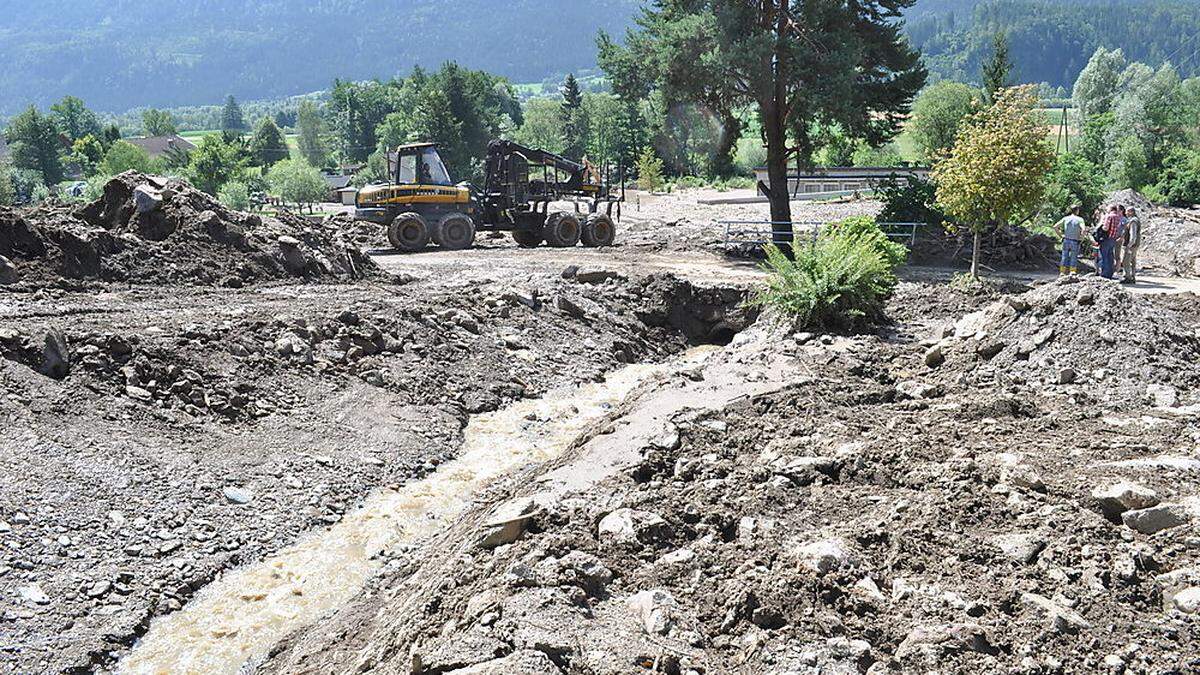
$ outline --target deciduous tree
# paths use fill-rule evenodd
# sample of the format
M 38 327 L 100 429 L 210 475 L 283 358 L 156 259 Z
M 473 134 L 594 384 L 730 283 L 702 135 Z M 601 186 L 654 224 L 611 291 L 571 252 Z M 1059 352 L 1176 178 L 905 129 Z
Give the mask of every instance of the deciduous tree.
M 322 166 L 326 161 L 328 150 L 323 138 L 324 124 L 316 105 L 313 101 L 305 100 L 300 104 L 297 114 L 297 125 L 299 133 L 298 142 L 298 148 L 302 157 L 310 164 L 314 166 Z
M 51 106 L 51 113 L 63 133 L 73 142 L 88 135 L 99 136 L 101 132 L 101 126 L 98 118 L 94 112 L 87 108 L 84 102 L 77 97 L 68 96 Z
M 142 118 L 144 133 L 148 136 L 154 137 L 159 136 L 173 135 L 178 133 L 175 121 L 171 114 L 166 111 L 152 108 L 145 110 L 142 114 Z
M 192 153 L 187 173 L 191 181 L 196 188 L 215 196 L 222 186 L 241 171 L 244 165 L 242 150 L 233 144 L 227 143 L 221 134 L 211 134 L 204 136 L 199 146 Z
M 922 92 L 915 102 L 909 128 L 918 149 L 927 160 L 933 160 L 953 146 L 958 131 L 964 119 L 977 110 L 981 101 L 979 92 L 966 84 L 945 81 L 932 85 Z
M 971 274 L 977 277 L 982 234 L 1001 225 L 1022 221 L 1030 217 L 1041 202 L 1045 190 L 1046 176 L 1054 164 L 1054 152 L 1047 141 L 1043 122 L 1036 113 L 1037 98 L 1031 86 L 1000 90 L 994 105 L 971 116 L 964 125 L 949 156 L 935 165 L 933 174 L 939 206 L 957 223 L 974 234 Z
M 12 163 L 15 168 L 36 171 L 49 184 L 55 184 L 62 181 L 64 176 L 61 155 L 64 149 L 60 137 L 61 132 L 53 118 L 40 113 L 33 105 L 11 120 L 5 133 L 8 142 L 11 146 Z
M 285 159 L 273 165 L 267 175 L 267 182 L 273 192 L 286 202 L 294 203 L 298 205 L 309 205 L 322 201 L 328 192 L 328 186 L 318 170 L 310 165 L 302 159 Z

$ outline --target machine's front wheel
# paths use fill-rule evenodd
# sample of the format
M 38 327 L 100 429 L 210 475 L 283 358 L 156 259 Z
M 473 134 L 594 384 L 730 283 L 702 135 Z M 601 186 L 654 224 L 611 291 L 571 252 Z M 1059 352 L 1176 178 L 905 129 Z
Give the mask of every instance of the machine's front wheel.
M 474 241 L 476 230 L 473 221 L 465 215 L 459 214 L 449 214 L 442 219 L 437 226 L 438 238 L 438 243 L 441 247 L 451 250 L 459 250 L 471 247 Z
M 583 225 L 581 237 L 582 242 L 585 247 L 604 247 L 611 246 L 615 239 L 615 225 L 612 220 L 607 214 L 596 213 L 588 216 Z
M 577 216 L 568 212 L 553 212 L 547 218 L 544 230 L 547 243 L 553 247 L 573 247 L 579 242 L 581 234 L 581 225 Z
M 410 251 L 422 250 L 428 246 L 430 239 L 430 231 L 427 223 L 419 214 L 408 212 L 400 214 L 393 220 L 388 229 L 388 238 L 393 247 L 399 250 Z
M 543 239 L 541 231 L 536 229 L 527 229 L 525 230 L 514 230 L 512 233 L 513 238 L 519 247 L 526 248 L 533 248 L 539 246 Z

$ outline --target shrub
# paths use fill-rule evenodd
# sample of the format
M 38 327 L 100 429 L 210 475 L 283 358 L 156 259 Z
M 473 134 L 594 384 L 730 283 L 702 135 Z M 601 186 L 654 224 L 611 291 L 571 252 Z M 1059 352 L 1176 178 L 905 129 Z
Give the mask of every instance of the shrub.
M 637 161 L 638 182 L 639 188 L 650 193 L 661 190 L 664 184 L 663 175 L 663 162 L 657 156 L 652 148 L 646 147 L 642 152 Z
M 895 288 L 894 266 L 882 252 L 887 238 L 876 228 L 843 227 L 830 229 L 811 245 L 796 244 L 794 259 L 790 259 L 776 246 L 768 245 L 764 270 L 768 272 L 766 288 L 756 294 L 751 301 L 755 305 L 771 308 L 794 320 L 797 327 L 850 330 L 883 319 L 884 303 Z
M 273 192 L 286 202 L 301 204 L 310 204 L 322 201 L 328 191 L 328 186 L 318 170 L 312 167 L 304 159 L 287 159 L 276 163 L 267 173 L 267 181 Z
M 1087 218 L 1105 201 L 1104 176 L 1098 167 L 1081 154 L 1071 153 L 1060 156 L 1049 178 L 1038 225 L 1045 226 L 1055 223 L 1074 205 L 1081 205 L 1081 213 Z
M 95 201 L 103 197 L 104 189 L 107 183 L 111 180 L 112 176 L 101 174 L 97 174 L 88 178 L 86 187 L 83 193 L 83 200 L 89 202 Z
M 892 241 L 880 227 L 874 218 L 867 216 L 858 216 L 849 218 L 830 224 L 826 231 L 831 234 L 835 233 L 847 236 L 862 237 L 869 241 L 875 242 L 878 251 L 888 265 L 892 268 L 898 267 L 907 261 L 908 249 L 905 245 Z
M 875 186 L 876 195 L 885 203 L 879 218 L 882 222 L 926 223 L 938 226 L 942 225 L 946 219 L 945 214 L 936 206 L 936 187 L 933 182 L 912 174 L 904 175 L 893 174 L 886 180 L 882 181 Z
M 1154 191 L 1161 200 L 1173 206 L 1186 207 L 1200 202 L 1200 152 L 1184 148 L 1176 148 L 1168 154 Z M 1148 197 L 1151 191 L 1147 191 Z
M 218 192 L 218 199 L 222 204 L 231 209 L 238 211 L 245 211 L 249 209 L 250 205 L 250 190 L 246 183 L 238 181 L 230 181 L 223 186 Z

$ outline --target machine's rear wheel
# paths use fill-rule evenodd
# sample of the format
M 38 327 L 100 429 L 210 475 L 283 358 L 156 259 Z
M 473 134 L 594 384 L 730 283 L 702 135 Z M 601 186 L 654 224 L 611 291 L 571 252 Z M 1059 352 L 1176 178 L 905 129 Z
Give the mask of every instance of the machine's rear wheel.
M 463 214 L 450 214 L 442 218 L 437 227 L 438 239 L 437 243 L 444 248 L 451 250 L 459 250 L 468 248 L 473 244 L 476 232 L 474 222 Z
M 392 222 L 388 229 L 388 238 L 393 247 L 399 250 L 410 251 L 417 251 L 425 248 L 429 244 L 430 236 L 428 224 L 419 214 L 408 212 L 398 215 Z
M 530 229 L 526 230 L 514 230 L 512 233 L 513 238 L 519 247 L 526 248 L 532 248 L 536 247 L 542 242 L 543 238 L 541 231 L 536 229 Z
M 573 247 L 578 243 L 581 235 L 581 226 L 578 217 L 568 212 L 555 212 L 548 215 L 544 229 L 545 237 L 548 244 L 553 247 Z
M 583 225 L 581 237 L 582 242 L 585 247 L 604 247 L 611 246 L 615 239 L 615 226 L 612 220 L 607 214 L 596 213 L 588 216 Z

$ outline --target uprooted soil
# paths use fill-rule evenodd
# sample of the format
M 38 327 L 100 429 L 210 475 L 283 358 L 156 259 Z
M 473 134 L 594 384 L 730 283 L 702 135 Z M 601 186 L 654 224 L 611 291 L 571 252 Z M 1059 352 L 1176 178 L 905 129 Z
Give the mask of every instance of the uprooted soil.
M 411 552 L 358 603 L 283 645 L 259 671 L 273 672 L 565 673 L 1191 672 L 1198 669 L 1195 588 L 1200 582 L 1200 466 L 1190 440 L 1200 429 L 1200 411 L 1179 404 L 1197 393 L 1190 377 L 1172 377 L 1178 402 L 1125 394 L 1161 381 L 1196 352 L 1196 319 L 1102 281 L 1047 285 L 984 311 L 986 316 L 1015 315 L 985 326 L 1015 345 L 1033 340 L 1025 377 L 981 377 L 985 366 L 970 337 L 942 344 L 947 359 L 931 367 L 927 349 L 942 339 L 938 320 L 908 323 L 908 331 L 850 337 L 789 337 L 754 328 L 703 367 L 657 386 L 690 398 L 689 404 L 630 444 L 626 429 L 639 428 L 666 399 L 652 391 L 626 404 L 555 467 L 530 468 L 481 496 L 484 505 L 423 548 Z M 1107 373 L 1109 358 L 1086 343 L 1108 317 L 1104 303 L 1146 333 L 1126 349 L 1109 344 L 1112 358 L 1147 360 Z M 783 371 L 780 386 L 712 407 L 687 393 L 741 371 L 748 382 Z M 628 446 L 629 462 L 590 483 L 577 475 L 610 436 Z M 519 537 L 502 546 L 483 545 L 504 500 L 526 504 Z M 1070 345 L 1099 362 L 1067 383 L 1056 378 Z M 996 371 L 1023 370 L 1006 349 L 989 356 Z M 564 474 L 586 489 L 555 489 Z M 1121 482 L 1135 484 L 1109 499 L 1102 492 Z M 1055 377 L 1033 377 L 1036 365 Z
M 37 288 L 53 282 L 70 285 L 86 281 L 125 282 L 136 284 L 175 284 L 237 287 L 270 280 L 291 279 L 353 280 L 381 275 L 377 267 L 334 226 L 287 214 L 274 218 L 232 211 L 183 182 L 128 172 L 109 181 L 100 200 L 81 206 L 43 206 L 21 209 L 0 209 L 0 255 L 15 267 L 15 283 L 24 288 Z

